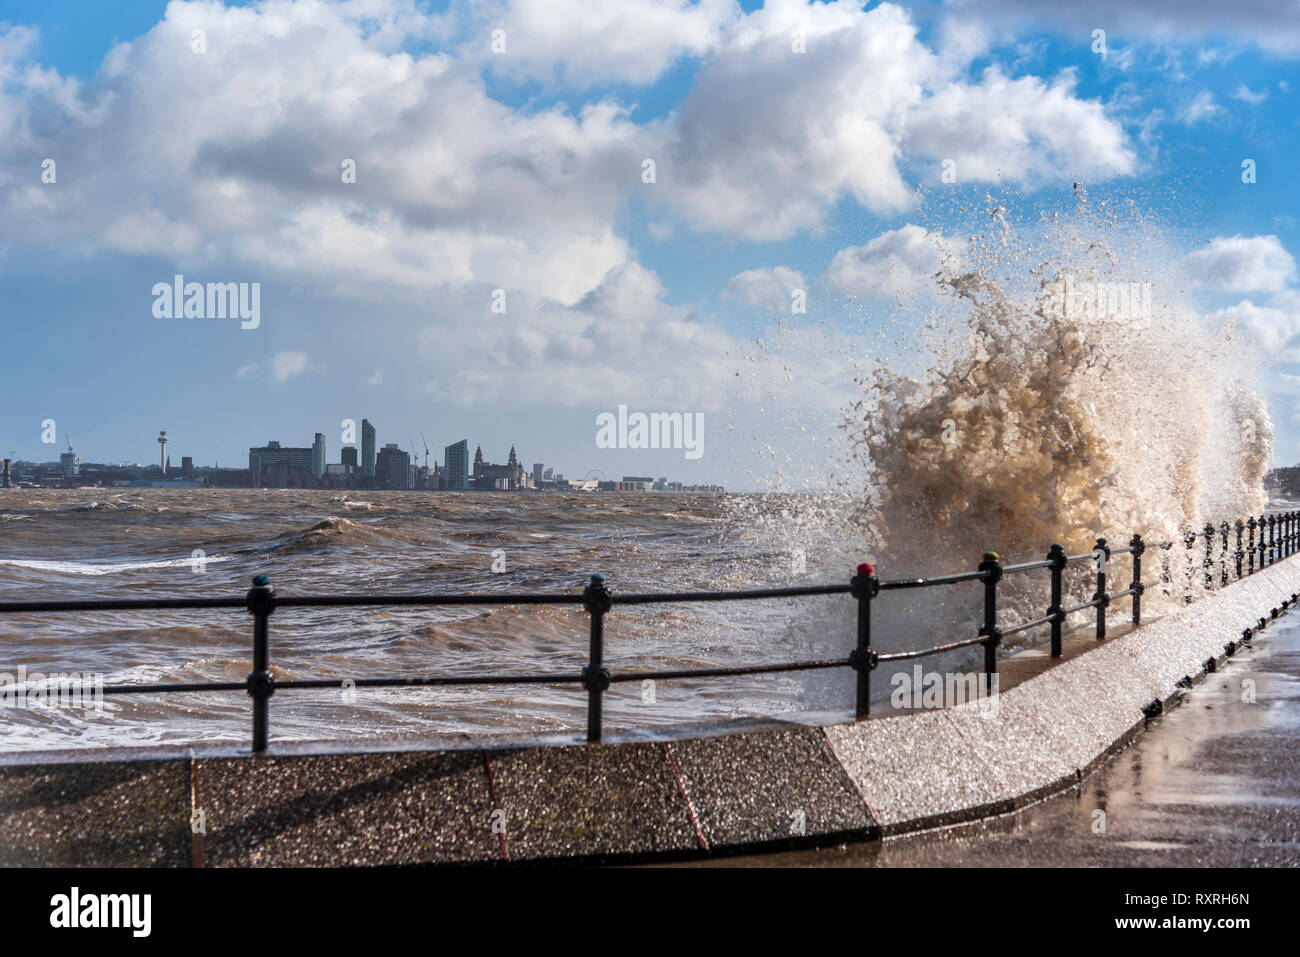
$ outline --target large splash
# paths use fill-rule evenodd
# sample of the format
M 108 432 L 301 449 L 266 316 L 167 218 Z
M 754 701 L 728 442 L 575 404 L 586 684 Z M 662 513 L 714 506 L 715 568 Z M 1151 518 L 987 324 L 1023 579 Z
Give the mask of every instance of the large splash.
M 1152 553 L 1148 568 L 1171 576 L 1171 586 L 1145 599 L 1152 612 L 1204 578 L 1192 572 L 1204 556 L 1183 547 L 1183 531 L 1259 513 L 1267 506 L 1262 480 L 1271 457 L 1273 430 L 1263 403 L 1247 384 L 1257 365 L 1234 328 L 1206 321 L 1183 265 L 1185 250 L 1132 210 L 1092 210 L 1081 194 L 1078 209 L 1014 227 L 990 199 L 981 226 L 960 242 L 948 237 L 940 244 L 947 253 L 927 292 L 896 304 L 881 336 L 879 310 L 865 323 L 877 336 L 857 342 L 856 396 L 842 412 L 843 462 L 831 492 L 737 503 L 777 563 L 794 551 L 821 558 L 812 576 L 834 580 L 867 557 L 889 578 L 972 570 L 986 549 L 1014 562 L 1043 559 L 1050 544 L 1061 543 L 1070 554 L 1090 553 L 1098 537 L 1120 546 L 1137 533 L 1150 543 L 1175 542 L 1177 547 Z M 1042 615 L 1044 582 L 1007 580 L 1005 608 L 1011 619 Z M 1091 592 L 1087 566 L 1073 567 L 1066 589 L 1085 600 Z M 971 595 L 952 598 L 953 628 L 969 624 Z M 926 612 L 932 625 L 950 599 L 926 593 Z

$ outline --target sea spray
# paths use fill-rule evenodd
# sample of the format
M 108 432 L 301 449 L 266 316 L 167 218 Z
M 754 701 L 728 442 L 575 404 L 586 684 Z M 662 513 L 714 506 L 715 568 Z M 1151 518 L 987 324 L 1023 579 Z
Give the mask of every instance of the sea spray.
M 933 293 L 900 303 L 887 336 L 879 308 L 856 343 L 888 340 L 888 349 L 862 349 L 855 391 L 842 416 L 846 461 L 824 471 L 839 478 L 832 490 L 809 496 L 776 495 L 736 504 L 751 526 L 773 543 L 822 541 L 820 578 L 845 577 L 858 560 L 871 559 L 886 579 L 973 570 L 984 550 L 996 550 L 1007 563 L 1044 559 L 1049 545 L 1060 542 L 1071 555 L 1091 553 L 1098 537 L 1117 548 L 1139 533 L 1150 543 L 1143 579 L 1150 581 L 1168 571 L 1169 585 L 1148 590 L 1143 605 L 1154 615 L 1202 588 L 1203 545 L 1185 548 L 1182 531 L 1257 513 L 1265 506 L 1262 479 L 1271 455 L 1272 427 L 1261 399 L 1245 384 L 1254 363 L 1232 328 L 1207 323 L 1190 297 L 1177 248 L 1130 210 L 1047 215 L 1027 226 L 1011 227 L 1003 210 L 990 201 L 985 227 L 971 234 L 960 254 L 933 277 Z M 957 587 L 891 594 L 877 604 L 882 648 L 914 647 L 977 634 L 979 588 Z M 1000 590 L 1003 627 L 1043 615 L 1047 602 L 1047 573 L 1008 577 Z M 1066 580 L 1069 603 L 1090 599 L 1097 569 L 1092 561 L 1072 565 Z M 1116 555 L 1107 563 L 1111 590 L 1122 590 L 1131 578 L 1130 558 Z M 818 628 L 839 634 L 848 626 L 851 610 L 837 609 Z M 1112 607 L 1114 619 L 1127 615 L 1127 602 Z M 768 342 L 767 352 L 781 355 L 783 344 Z

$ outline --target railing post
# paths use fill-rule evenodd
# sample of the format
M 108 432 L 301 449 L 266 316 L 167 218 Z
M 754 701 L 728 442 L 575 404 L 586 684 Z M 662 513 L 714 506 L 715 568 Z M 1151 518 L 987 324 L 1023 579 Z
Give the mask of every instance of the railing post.
M 1265 556 L 1266 550 L 1265 531 L 1266 521 L 1264 515 L 1261 515 L 1258 522 L 1259 534 L 1259 547 L 1260 551 L 1259 562 L 1259 568 L 1262 570 L 1265 566 Z
M 1065 618 L 1062 612 L 1063 589 L 1062 584 L 1063 571 L 1067 564 L 1067 557 L 1064 548 L 1059 544 L 1052 544 L 1049 549 L 1047 560 L 1051 561 L 1051 592 L 1050 605 L 1046 613 L 1051 617 L 1051 657 L 1058 658 L 1062 656 L 1062 628 Z
M 1188 564 L 1185 585 L 1185 603 L 1192 603 L 1192 582 L 1194 578 L 1194 550 L 1198 534 L 1193 531 L 1187 531 L 1184 536 L 1184 543 L 1187 550 L 1187 560 Z
M 1142 579 L 1142 556 L 1145 549 L 1145 544 L 1140 535 L 1135 533 L 1131 538 L 1133 577 L 1130 587 L 1132 591 L 1132 623 L 1135 627 L 1141 624 L 1141 598 L 1145 589 Z
M 857 573 L 851 580 L 851 592 L 858 602 L 857 646 L 850 655 L 850 662 L 856 673 L 856 718 L 869 717 L 870 697 L 870 677 L 878 662 L 876 653 L 871 649 L 871 601 L 879 592 L 879 582 L 873 566 L 868 563 L 862 563 L 858 566 Z
M 582 683 L 588 692 L 588 712 L 587 735 L 588 743 L 600 743 L 602 730 L 602 694 L 610 686 L 610 674 L 603 666 L 603 618 L 612 606 L 612 597 L 605 585 L 605 575 L 593 574 L 584 592 L 584 607 L 590 616 L 590 634 L 589 663 L 582 671 Z
M 1243 562 L 1244 555 L 1243 546 L 1243 533 L 1245 526 L 1243 520 L 1237 519 L 1236 524 L 1236 551 L 1235 555 L 1236 573 L 1237 580 L 1240 580 L 1242 576 Z
M 1268 525 L 1268 529 L 1267 564 L 1272 565 L 1276 560 L 1276 517 L 1271 515 L 1267 517 Z
M 1220 525 L 1221 543 L 1220 566 L 1220 587 L 1226 586 L 1229 580 L 1228 569 L 1229 539 L 1229 524 L 1224 520 Z
M 1248 565 L 1247 574 L 1254 574 L 1254 569 L 1256 548 L 1255 543 L 1255 530 L 1257 526 L 1256 519 L 1252 515 L 1246 525 L 1249 530 L 1248 545 Z
M 1204 561 L 1205 575 L 1205 587 L 1207 591 L 1211 589 L 1213 584 L 1212 567 L 1212 548 L 1214 532 L 1214 528 L 1212 524 L 1207 522 L 1204 528 L 1205 542 L 1205 557 Z
M 997 648 L 1001 641 L 1002 635 L 996 624 L 997 606 L 997 585 L 1003 575 L 998 553 L 990 551 L 984 553 L 978 570 L 984 574 L 984 616 L 980 634 L 983 638 L 984 654 L 984 672 L 991 688 L 991 679 L 997 672 Z
M 1109 602 L 1109 597 L 1106 593 L 1106 565 L 1110 557 L 1110 551 L 1105 538 L 1097 538 L 1094 552 L 1095 557 L 1099 551 L 1102 555 L 1097 560 L 1096 592 L 1093 599 L 1097 601 L 1096 638 L 1102 641 L 1106 636 L 1106 608 Z
M 254 617 L 254 635 L 253 668 L 246 681 L 247 692 L 253 699 L 253 727 L 252 750 L 254 754 L 264 753 L 267 749 L 269 730 L 268 700 L 274 692 L 274 679 L 269 669 L 268 620 L 275 608 L 275 594 L 268 575 L 260 574 L 253 579 L 253 586 L 246 595 L 246 608 Z

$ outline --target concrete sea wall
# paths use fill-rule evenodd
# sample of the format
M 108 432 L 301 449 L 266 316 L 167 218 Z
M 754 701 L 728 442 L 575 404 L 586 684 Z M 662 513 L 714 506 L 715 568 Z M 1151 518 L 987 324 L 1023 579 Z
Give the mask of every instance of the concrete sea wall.
M 655 859 L 872 839 L 1008 812 L 1077 783 L 1235 648 L 1242 639 L 1300 596 L 1300 561 L 1288 560 L 1070 659 L 998 695 L 996 710 L 973 705 L 821 727 L 770 722 L 732 733 L 594 745 L 510 746 L 434 751 L 372 747 L 363 753 L 315 754 L 272 744 L 272 755 L 254 758 L 203 750 L 159 749 L 0 755 L 0 865 L 212 866 L 442 864 Z

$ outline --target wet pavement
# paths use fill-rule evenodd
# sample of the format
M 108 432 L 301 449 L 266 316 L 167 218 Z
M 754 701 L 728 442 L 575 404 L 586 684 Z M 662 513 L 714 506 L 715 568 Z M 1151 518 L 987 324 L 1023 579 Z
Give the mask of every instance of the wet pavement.
M 1300 865 L 1300 611 L 1292 611 L 1188 692 L 1179 706 L 1152 720 L 1134 742 L 1079 786 L 1010 816 L 912 836 L 816 850 L 699 861 L 685 866 L 886 867 L 968 866 L 1228 867 Z

